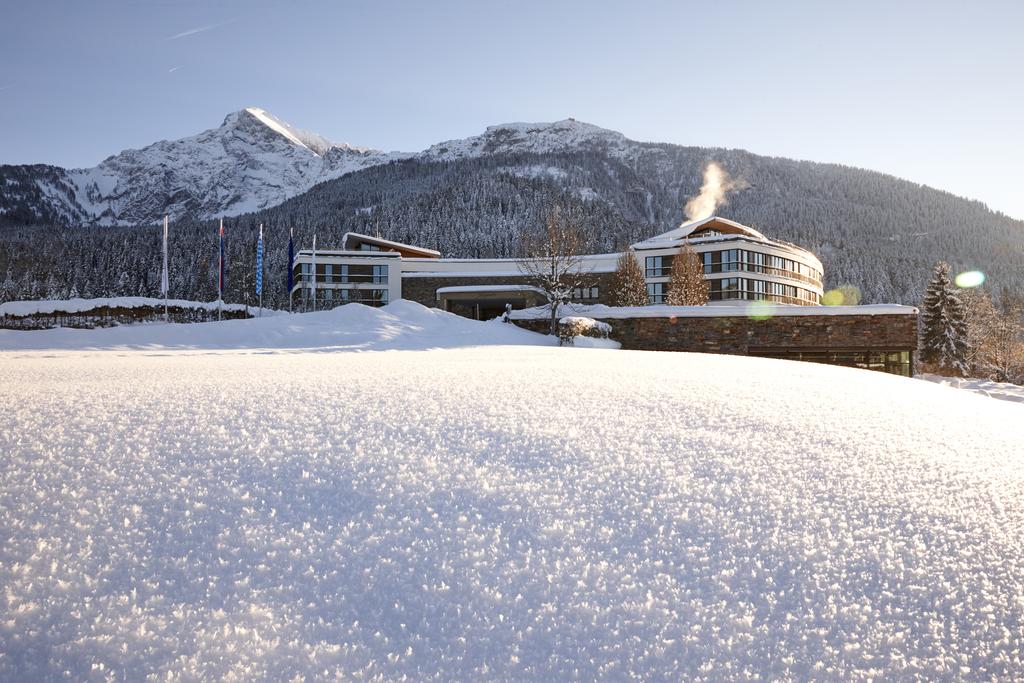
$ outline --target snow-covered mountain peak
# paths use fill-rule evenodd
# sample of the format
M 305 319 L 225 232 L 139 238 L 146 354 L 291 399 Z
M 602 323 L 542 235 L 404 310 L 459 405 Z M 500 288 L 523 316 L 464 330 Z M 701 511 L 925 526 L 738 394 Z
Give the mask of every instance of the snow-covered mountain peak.
M 420 153 L 386 152 L 334 142 L 316 133 L 297 128 L 261 108 L 250 106 L 228 114 L 221 125 L 188 137 L 160 141 L 142 148 L 123 151 L 90 168 L 51 171 L 52 177 L 29 170 L 11 195 L 41 195 L 35 214 L 56 216 L 62 222 L 108 225 L 153 223 L 168 215 L 175 220 L 184 217 L 204 219 L 235 215 L 273 206 L 310 189 L 314 185 L 361 169 L 405 159 L 444 161 L 492 155 L 592 150 L 625 157 L 633 144 L 620 133 L 572 119 L 546 123 L 509 123 L 488 127 L 481 135 L 434 145 Z
M 326 147 L 322 147 L 318 150 L 306 143 L 300 136 L 300 131 L 294 129 L 286 123 L 278 119 L 268 112 L 260 108 L 254 107 L 248 107 L 241 112 L 254 118 L 261 123 L 274 132 L 277 133 L 293 144 L 305 147 L 317 155 L 321 154 L 332 146 L 330 142 L 319 136 L 316 136 L 317 139 L 326 143 Z M 314 142 L 314 146 L 319 146 Z
M 375 151 L 368 148 L 354 146 L 347 143 L 341 143 L 335 142 L 316 133 L 295 127 L 289 124 L 263 109 L 256 107 L 248 107 L 225 118 L 225 126 L 236 124 L 239 119 L 245 117 L 250 117 L 284 138 L 293 144 L 307 148 L 318 156 L 322 156 L 332 149 L 336 148 L 361 154 Z
M 506 123 L 487 127 L 483 134 L 459 140 L 453 140 L 433 145 L 424 152 L 423 156 L 447 159 L 454 159 L 493 154 L 522 152 L 533 153 L 544 153 L 592 148 L 617 148 L 629 142 L 621 133 L 569 118 L 560 121 L 535 123 L 521 122 Z

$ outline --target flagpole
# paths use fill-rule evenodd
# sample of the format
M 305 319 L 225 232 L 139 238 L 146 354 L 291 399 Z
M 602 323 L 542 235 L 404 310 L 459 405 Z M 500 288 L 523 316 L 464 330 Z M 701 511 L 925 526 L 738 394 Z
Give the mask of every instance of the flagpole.
M 169 324 L 168 299 L 169 282 L 168 265 L 168 217 L 165 213 L 164 223 L 163 240 L 163 264 L 161 285 L 163 290 L 165 307 L 165 322 Z
M 316 234 L 314 233 L 313 237 L 312 260 L 312 266 L 311 270 L 312 282 L 311 286 L 312 290 L 312 300 L 314 313 L 316 310 L 316 292 L 317 288 L 316 275 Z
M 293 243 L 294 229 L 293 226 L 290 230 L 288 253 L 288 275 L 287 279 L 289 304 L 289 313 L 292 314 L 292 298 L 293 282 L 294 258 Z
M 224 237 L 223 218 L 220 219 L 219 240 L 219 259 L 218 282 L 218 321 L 222 321 L 223 286 L 224 264 Z
M 256 281 L 259 306 L 259 310 L 258 317 L 262 317 L 262 300 L 263 260 L 263 225 L 261 222 L 257 250 L 257 270 Z

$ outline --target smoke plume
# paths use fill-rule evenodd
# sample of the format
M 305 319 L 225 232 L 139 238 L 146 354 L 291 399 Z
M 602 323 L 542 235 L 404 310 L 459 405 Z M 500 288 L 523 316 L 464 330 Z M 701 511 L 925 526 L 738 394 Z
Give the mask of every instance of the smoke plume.
M 717 207 L 727 203 L 726 192 L 747 188 L 748 184 L 741 180 L 733 180 L 730 176 L 717 162 L 710 161 L 705 168 L 703 178 L 703 183 L 698 195 L 689 200 L 685 206 L 685 210 L 688 220 L 692 221 L 705 219 L 714 215 Z

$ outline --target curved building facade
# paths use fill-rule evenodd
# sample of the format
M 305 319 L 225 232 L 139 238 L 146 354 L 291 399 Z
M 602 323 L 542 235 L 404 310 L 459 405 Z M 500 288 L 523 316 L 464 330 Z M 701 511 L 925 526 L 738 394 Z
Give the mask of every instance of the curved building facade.
M 788 243 L 772 240 L 750 227 L 719 217 L 710 218 L 685 224 L 676 229 L 632 245 L 647 280 L 649 304 L 663 304 L 668 293 L 672 260 L 680 251 L 684 243 L 689 243 L 702 261 L 705 276 L 709 284 L 709 297 L 711 302 L 763 300 L 779 303 L 802 305 L 819 305 L 823 295 L 823 267 L 818 258 L 809 251 Z

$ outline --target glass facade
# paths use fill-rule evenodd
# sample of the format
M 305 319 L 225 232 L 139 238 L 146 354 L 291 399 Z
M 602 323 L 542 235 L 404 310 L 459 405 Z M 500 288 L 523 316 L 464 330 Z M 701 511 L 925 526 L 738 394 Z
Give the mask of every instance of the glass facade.
M 389 290 L 377 288 L 342 288 L 322 287 L 318 286 L 315 293 L 317 309 L 322 310 L 348 303 L 359 303 L 370 306 L 379 307 L 387 304 L 389 300 Z M 304 310 L 313 310 L 313 288 L 304 286 L 300 291 L 300 304 Z
M 387 286 L 389 282 L 389 264 L 357 263 L 316 263 L 316 306 L 321 309 L 352 302 L 356 302 L 371 306 L 381 306 L 388 303 L 389 293 Z M 311 262 L 297 263 L 294 269 L 295 283 L 299 286 L 298 301 L 303 308 L 311 309 L 313 304 L 313 272 Z
M 820 305 L 820 295 L 811 288 L 742 276 L 748 273 L 756 273 L 789 279 L 820 287 L 822 282 L 822 274 L 819 270 L 793 259 L 746 249 L 739 248 L 705 252 L 699 254 L 705 275 L 729 274 L 730 278 L 709 277 L 709 299 L 713 301 L 734 300 L 765 300 L 798 305 Z M 645 275 L 648 280 L 670 277 L 673 257 L 669 255 L 645 256 Z M 650 304 L 661 304 L 665 302 L 668 284 L 648 282 L 648 298 Z
M 317 284 L 352 284 L 356 283 L 379 284 L 387 284 L 389 280 L 389 269 L 387 265 L 317 263 Z M 294 274 L 296 283 L 311 283 L 312 279 L 311 263 L 296 264 Z
M 745 249 L 730 249 L 721 251 L 703 252 L 701 256 L 705 274 L 732 272 L 751 272 L 785 277 L 815 284 L 820 286 L 822 282 L 822 273 L 816 269 L 795 260 Z
M 816 304 L 820 303 L 820 297 L 816 292 L 792 285 L 742 277 L 731 277 L 709 280 L 709 299 L 713 301 L 734 300 L 764 300 L 801 305 Z

